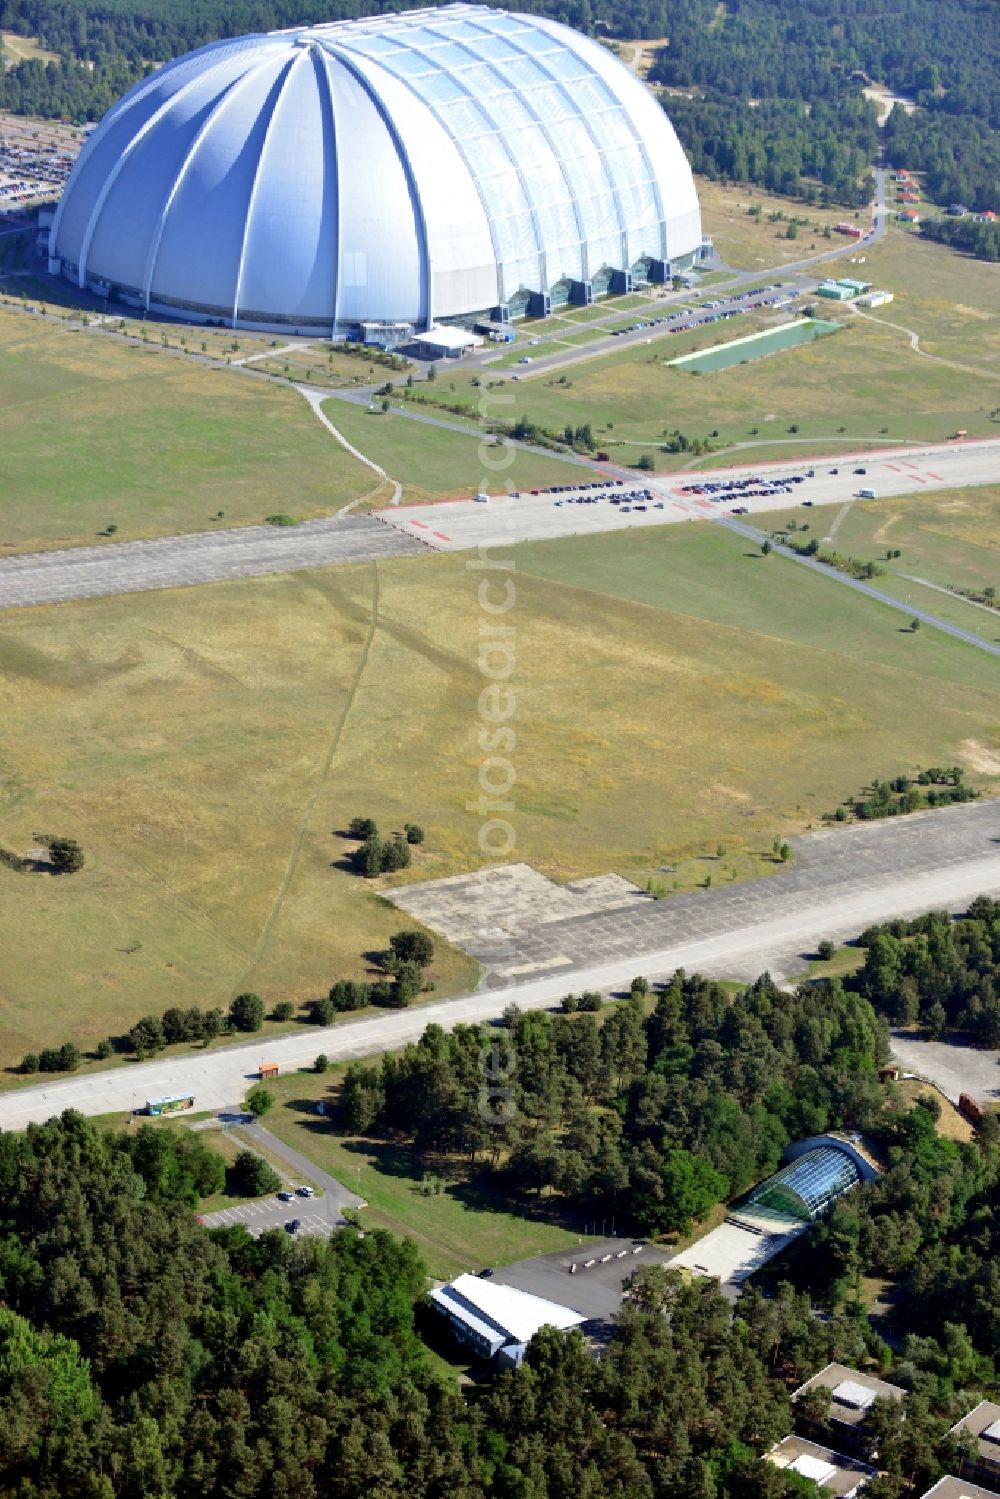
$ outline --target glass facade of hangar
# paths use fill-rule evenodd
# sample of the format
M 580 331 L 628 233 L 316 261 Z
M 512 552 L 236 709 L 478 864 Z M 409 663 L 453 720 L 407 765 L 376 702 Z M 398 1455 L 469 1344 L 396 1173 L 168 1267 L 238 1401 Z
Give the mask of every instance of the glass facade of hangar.
M 374 63 L 407 85 L 453 137 L 480 191 L 501 276 L 501 302 L 511 299 L 521 287 L 545 289 L 564 279 L 585 283 L 603 266 L 624 267 L 644 254 L 662 256 L 665 213 L 655 166 L 641 128 L 599 71 L 573 47 L 571 33 L 542 30 L 532 17 L 462 8 L 458 14 L 443 10 L 398 20 L 382 19 L 379 34 L 365 34 L 349 25 L 336 30 L 337 45 Z
M 769 1210 L 809 1222 L 818 1217 L 844 1192 L 857 1185 L 861 1178 L 860 1172 L 848 1154 L 831 1146 L 821 1146 L 802 1155 L 761 1184 L 752 1192 L 747 1205 Z

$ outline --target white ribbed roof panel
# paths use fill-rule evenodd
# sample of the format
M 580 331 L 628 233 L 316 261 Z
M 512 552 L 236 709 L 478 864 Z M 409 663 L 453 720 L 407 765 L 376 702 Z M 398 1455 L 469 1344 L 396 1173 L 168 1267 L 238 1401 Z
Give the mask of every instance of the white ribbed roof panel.
M 605 49 L 556 22 L 463 4 L 216 42 L 167 65 L 127 93 L 92 133 L 67 184 L 50 233 L 50 251 L 82 285 L 107 282 L 146 303 L 228 321 L 315 328 L 363 320 L 428 322 L 488 307 L 522 292 L 547 292 L 561 279 L 584 280 L 604 267 L 625 271 L 641 257 L 676 258 L 699 250 L 702 230 L 690 171 L 666 115 L 641 83 Z

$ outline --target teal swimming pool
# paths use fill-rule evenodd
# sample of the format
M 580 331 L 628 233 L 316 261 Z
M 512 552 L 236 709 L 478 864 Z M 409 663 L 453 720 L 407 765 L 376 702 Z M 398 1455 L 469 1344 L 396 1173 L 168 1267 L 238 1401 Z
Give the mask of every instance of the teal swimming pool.
M 805 318 L 771 329 L 748 335 L 717 346 L 672 360 L 669 366 L 689 372 L 712 373 L 771 354 L 808 343 L 827 334 L 839 331 L 842 323 L 815 318 Z

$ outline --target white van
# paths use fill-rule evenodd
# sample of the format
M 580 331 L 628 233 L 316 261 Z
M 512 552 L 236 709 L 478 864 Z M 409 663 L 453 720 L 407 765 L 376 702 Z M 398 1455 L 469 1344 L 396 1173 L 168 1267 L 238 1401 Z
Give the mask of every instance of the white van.
M 876 493 L 874 489 L 870 488 L 863 488 L 859 490 L 859 497 L 867 499 L 876 499 Z

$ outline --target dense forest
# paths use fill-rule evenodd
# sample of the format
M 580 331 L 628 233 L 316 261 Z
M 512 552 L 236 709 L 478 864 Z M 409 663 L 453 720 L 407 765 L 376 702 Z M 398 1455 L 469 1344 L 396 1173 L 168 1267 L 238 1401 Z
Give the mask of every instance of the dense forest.
M 690 102 L 675 94 L 667 102 L 682 141 L 701 171 L 774 186 L 774 170 L 763 149 L 783 155 L 784 191 L 807 197 L 816 176 L 832 200 L 855 206 L 850 152 L 863 149 L 874 122 L 874 107 L 865 103 L 861 90 L 867 81 L 882 83 L 916 101 L 920 107 L 909 116 L 897 105 L 886 125 L 887 160 L 926 173 L 926 189 L 935 201 L 962 201 L 976 209 L 995 208 L 1000 172 L 1000 96 L 995 83 L 998 54 L 994 0 L 969 0 L 943 6 L 936 0 L 901 0 L 890 9 L 873 13 L 866 0 L 730 0 L 720 15 L 714 0 L 675 0 L 670 12 L 669 46 L 660 52 L 651 80 L 694 95 Z M 818 172 L 799 142 L 810 135 L 803 104 L 816 116 L 816 139 L 808 146 L 814 155 L 822 149 L 823 172 Z M 799 153 L 803 157 L 798 181 L 791 183 L 791 170 Z M 779 126 L 788 117 L 787 140 Z
M 0 1487 L 25 1499 L 136 1499 L 181 1494 L 206 1499 L 479 1499 L 794 1499 L 813 1490 L 758 1458 L 792 1426 L 787 1392 L 831 1359 L 887 1366 L 890 1352 L 853 1307 L 815 1318 L 808 1298 L 783 1285 L 772 1299 L 745 1292 L 734 1314 L 714 1283 L 651 1267 L 641 1270 L 602 1360 L 590 1355 L 580 1334 L 540 1333 L 523 1368 L 460 1395 L 454 1382 L 435 1371 L 418 1333 L 427 1278 L 414 1248 L 379 1231 L 294 1242 L 279 1230 L 252 1241 L 242 1228 L 205 1231 L 190 1212 L 190 1193 L 211 1186 L 212 1170 L 195 1138 L 147 1127 L 123 1139 L 70 1112 L 23 1135 L 0 1135 Z M 952 1462 L 944 1431 L 957 1410 L 951 1391 L 989 1374 L 960 1330 L 911 1341 L 902 1377 L 912 1388 L 903 1423 L 882 1432 L 890 1417 L 874 1407 L 884 1477 L 873 1499 L 895 1499 L 909 1475 L 930 1483 Z
M 876 1069 L 887 1053 L 886 1032 L 867 999 L 830 980 L 801 987 L 793 997 L 779 992 L 766 974 L 734 1000 L 719 984 L 678 972 L 646 1016 L 641 989 L 598 1020 L 592 1012 L 552 1016 L 544 1012 L 508 1013 L 509 1044 L 517 1060 L 512 1117 L 500 1135 L 482 1116 L 477 1103 L 482 1036 L 478 1028 L 460 1027 L 450 1034 L 429 1025 L 419 1043 L 376 1063 L 351 1065 L 345 1077 L 339 1126 L 354 1134 L 381 1134 L 410 1141 L 422 1152 L 462 1153 L 513 1195 L 555 1193 L 577 1220 L 604 1218 L 648 1232 L 684 1231 L 718 1201 L 734 1197 L 775 1169 L 787 1142 L 836 1126 L 868 1126 L 884 1104 Z
M 924 219 L 919 226 L 922 237 L 946 244 L 986 262 L 1000 262 L 1000 221 L 988 221 L 967 217 L 963 218 L 942 218 Z
M 1000 1046 L 1000 902 L 982 896 L 972 903 L 966 916 L 954 921 L 947 912 L 933 912 L 909 921 L 900 920 L 866 930 L 858 940 L 865 951 L 865 962 L 855 982 L 858 989 L 893 1026 L 919 1023 L 933 1040 L 957 1032 L 957 1038 L 992 1047 Z
M 695 99 L 676 94 L 667 100 L 669 113 L 694 170 L 711 178 L 756 183 L 771 191 L 802 198 L 810 203 L 859 207 L 871 202 L 875 183 L 869 168 L 877 149 L 876 110 L 858 93 L 836 102 L 821 99 L 810 106 L 798 99 L 766 99 L 750 110 L 743 100 L 713 96 Z
M 890 160 L 927 173 L 928 192 L 938 201 L 963 201 L 975 209 L 994 208 L 1000 169 L 1000 92 L 994 87 L 998 57 L 994 0 L 898 0 L 891 10 L 872 13 L 868 0 L 727 0 L 624 0 L 608 13 L 588 0 L 522 0 L 520 10 L 546 14 L 602 39 L 668 37 L 649 79 L 677 91 L 665 100 L 696 170 L 715 176 L 752 181 L 795 196 L 856 206 L 871 196 L 865 175 L 874 150 L 875 110 L 861 95 L 865 79 L 884 83 L 920 103 L 915 115 L 896 110 L 886 129 Z M 0 73 L 0 108 L 79 121 L 98 118 L 147 68 L 221 36 L 406 9 L 406 0 L 204 0 L 22 0 L 0 0 L 0 27 L 35 37 L 61 58 L 57 65 L 28 60 Z

